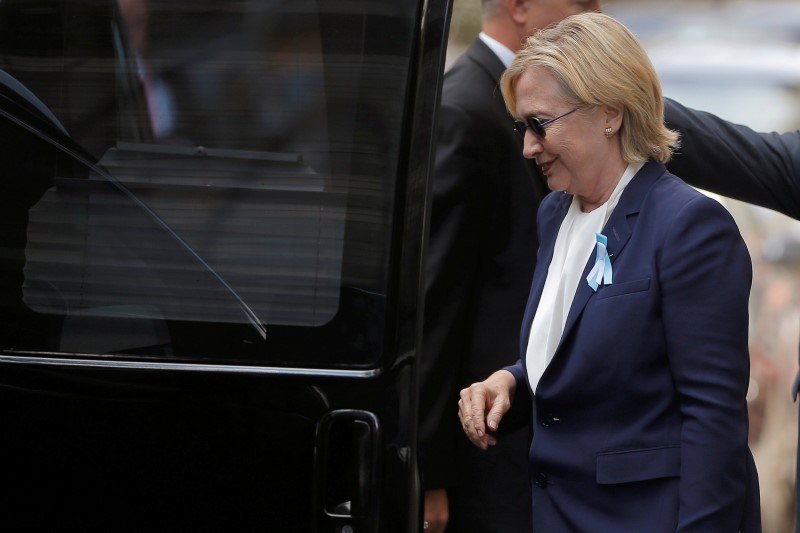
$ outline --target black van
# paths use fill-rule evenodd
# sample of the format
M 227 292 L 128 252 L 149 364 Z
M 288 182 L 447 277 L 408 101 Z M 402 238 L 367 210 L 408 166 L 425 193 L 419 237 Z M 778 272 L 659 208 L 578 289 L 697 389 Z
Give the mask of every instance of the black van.
M 434 116 L 443 67 L 450 2 L 439 0 L 1 0 L 0 5 L 0 479 L 0 522 L 17 530 L 202 530 L 292 532 L 412 532 L 421 530 L 420 484 L 416 459 L 416 374 L 421 314 L 420 284 Z

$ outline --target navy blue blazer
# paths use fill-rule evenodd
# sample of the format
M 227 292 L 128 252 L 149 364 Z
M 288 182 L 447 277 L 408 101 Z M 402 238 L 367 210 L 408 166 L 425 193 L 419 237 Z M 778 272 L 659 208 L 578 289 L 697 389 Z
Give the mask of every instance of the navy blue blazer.
M 732 216 L 716 201 L 697 192 L 652 160 L 641 169 L 625 189 L 604 230 L 613 267 L 613 283 L 592 291 L 585 279 L 594 263 L 594 250 L 588 258 L 558 347 L 533 396 L 528 385 L 525 357 L 532 320 L 543 289 L 557 234 L 573 197 L 558 192 L 547 196 L 539 209 L 540 249 L 521 334 L 520 361 L 509 369 L 517 380 L 517 389 L 532 395 L 534 435 L 529 454 L 535 530 L 548 533 L 587 531 L 593 533 L 728 532 L 759 530 L 757 477 L 747 445 L 748 430 L 746 396 L 749 379 L 748 304 L 752 270 L 748 252 Z

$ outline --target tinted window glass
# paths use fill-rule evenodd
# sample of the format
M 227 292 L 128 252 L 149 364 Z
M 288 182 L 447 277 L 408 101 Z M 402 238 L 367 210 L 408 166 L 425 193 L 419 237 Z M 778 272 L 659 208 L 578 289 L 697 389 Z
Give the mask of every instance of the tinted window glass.
M 370 365 L 381 355 L 392 237 L 390 232 L 398 171 L 415 12 L 412 0 L 335 2 L 320 0 L 274 0 L 226 2 L 204 0 L 12 1 L 0 2 L 0 68 L 29 92 L 27 105 L 38 108 L 19 121 L 20 112 L 2 119 L 3 157 L 2 310 L 1 348 L 15 352 L 46 351 L 74 354 L 266 365 Z

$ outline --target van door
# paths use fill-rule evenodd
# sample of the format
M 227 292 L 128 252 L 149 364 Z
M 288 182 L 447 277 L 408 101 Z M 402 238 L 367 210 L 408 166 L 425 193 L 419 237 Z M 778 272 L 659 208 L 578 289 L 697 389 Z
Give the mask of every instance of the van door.
M 0 503 L 4 520 L 32 529 L 205 530 L 412 532 L 421 529 L 420 492 L 416 461 L 416 374 L 421 312 L 420 283 L 434 114 L 441 80 L 449 6 L 446 0 L 258 0 L 244 1 L 168 0 L 14 0 L 0 3 L 0 419 L 0 457 L 5 497 Z

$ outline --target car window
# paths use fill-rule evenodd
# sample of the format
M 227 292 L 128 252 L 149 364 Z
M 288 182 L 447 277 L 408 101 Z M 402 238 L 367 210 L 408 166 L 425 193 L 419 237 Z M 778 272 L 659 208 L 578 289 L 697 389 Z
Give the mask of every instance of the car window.
M 369 366 L 380 358 L 383 347 L 393 238 L 391 224 L 401 178 L 401 153 L 416 3 L 408 0 L 335 2 L 304 0 L 230 2 L 169 0 L 0 2 L 0 70 L 34 96 L 28 98 L 53 116 L 35 119 L 6 112 L 4 163 L 5 223 L 0 262 L 5 273 L 0 304 L 6 324 L 0 336 L 3 350 L 231 364 Z

